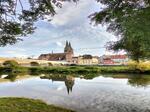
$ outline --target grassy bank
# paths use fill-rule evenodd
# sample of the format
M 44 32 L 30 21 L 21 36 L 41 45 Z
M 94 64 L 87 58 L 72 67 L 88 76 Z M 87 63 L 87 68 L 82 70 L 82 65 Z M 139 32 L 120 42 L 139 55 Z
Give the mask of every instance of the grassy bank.
M 0 112 L 75 112 L 73 111 L 62 108 L 51 105 L 47 105 L 47 104 L 41 101 L 37 100 L 28 99 L 22 98 L 0 98 Z
M 150 74 L 150 69 L 139 69 L 135 67 L 127 66 L 59 66 L 55 67 L 57 66 L 43 67 L 38 66 L 36 67 L 14 67 L 16 68 L 8 67 L 0 67 L 0 72 L 1 74 L 6 73 L 22 73 L 38 75 L 39 74 L 44 73 L 65 74 L 81 74 L 96 73 L 96 74 L 99 73 L 139 73 Z
M 31 67 L 24 67 L 17 63 L 16 61 L 12 60 L 8 60 L 3 63 L 3 66 L 0 67 L 0 72 L 1 74 L 6 73 L 20 73 L 33 74 L 35 75 L 43 73 L 47 73 L 62 74 L 72 74 L 72 73 L 76 74 L 80 74 L 97 73 L 139 73 L 150 74 L 150 62 L 146 61 L 147 62 L 142 62 L 142 61 L 139 63 L 132 61 L 128 63 L 128 66 L 110 66 L 56 66 L 50 65 L 46 67 L 39 66 L 41 65 L 36 62 L 32 62 L 31 65 Z
M 96 73 L 145 73 L 150 74 L 150 69 L 145 70 L 141 70 L 136 68 L 134 68 L 127 66 L 64 66 L 62 67 L 30 67 L 29 70 L 31 74 L 46 73 L 54 73 L 69 74 L 73 73 L 77 74 L 81 74 Z

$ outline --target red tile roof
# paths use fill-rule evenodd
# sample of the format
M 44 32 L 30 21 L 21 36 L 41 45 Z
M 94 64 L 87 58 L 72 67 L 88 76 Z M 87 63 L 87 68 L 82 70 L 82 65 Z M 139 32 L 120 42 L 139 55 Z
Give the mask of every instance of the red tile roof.
M 110 58 L 113 59 L 126 59 L 128 57 L 125 55 L 111 55 Z

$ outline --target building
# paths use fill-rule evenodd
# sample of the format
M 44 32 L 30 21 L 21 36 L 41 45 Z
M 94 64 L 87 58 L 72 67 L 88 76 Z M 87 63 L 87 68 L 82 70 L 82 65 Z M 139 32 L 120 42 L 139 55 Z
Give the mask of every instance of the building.
M 99 58 L 95 56 L 95 57 L 91 55 L 82 55 L 84 56 L 74 57 L 73 58 L 72 64 L 73 62 L 73 64 L 84 65 L 98 65 L 99 63 Z
M 104 58 L 102 62 L 102 64 L 107 65 L 114 65 L 115 64 L 113 60 L 110 58 Z
M 100 59 L 100 63 L 104 65 L 126 65 L 129 60 L 128 56 L 126 55 L 103 55 Z
M 78 64 L 78 57 L 73 57 L 72 62 L 72 64 Z
M 38 59 L 41 60 L 56 61 L 63 61 L 72 62 L 72 59 L 74 55 L 73 49 L 70 42 L 66 41 L 66 46 L 65 44 L 64 52 L 62 53 L 52 53 L 54 52 L 46 54 L 41 54 Z

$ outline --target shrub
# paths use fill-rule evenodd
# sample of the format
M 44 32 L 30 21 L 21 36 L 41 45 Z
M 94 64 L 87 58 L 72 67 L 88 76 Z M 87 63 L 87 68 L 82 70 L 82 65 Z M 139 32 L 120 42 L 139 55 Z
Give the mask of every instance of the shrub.
M 129 61 L 128 64 L 129 68 L 135 70 L 133 69 L 137 69 L 137 67 L 138 63 L 134 61 Z
M 7 67 L 15 68 L 19 66 L 18 62 L 17 62 L 13 60 L 8 60 L 3 63 L 3 64 L 6 68 Z
M 33 67 L 29 68 L 29 74 L 32 75 L 39 75 L 41 72 L 41 68 L 39 67 Z
M 131 61 L 133 62 L 128 63 L 129 67 L 132 69 L 140 70 L 142 72 L 146 71 L 150 71 L 150 62 L 146 61 L 148 62 L 141 61 L 138 63 Z
M 48 65 L 49 66 L 53 66 L 53 64 L 49 62 Z
M 150 62 L 140 62 L 137 66 L 138 69 L 142 71 L 145 71 L 150 70 Z
M 38 66 L 41 65 L 37 62 L 30 62 L 30 65 L 33 66 Z

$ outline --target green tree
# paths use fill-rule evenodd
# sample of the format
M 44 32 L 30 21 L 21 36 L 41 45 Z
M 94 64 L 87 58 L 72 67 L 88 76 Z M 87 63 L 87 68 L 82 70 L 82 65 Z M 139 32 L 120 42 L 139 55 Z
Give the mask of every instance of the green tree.
M 3 64 L 5 67 L 16 68 L 19 66 L 18 62 L 17 62 L 13 60 L 8 60 L 3 63 Z
M 39 66 L 41 65 L 37 62 L 31 62 L 31 64 L 30 62 L 31 66 Z
M 113 33 L 118 36 L 118 41 L 116 42 L 109 42 L 108 44 L 108 48 L 111 50 L 119 51 L 120 50 L 125 50 L 129 55 L 133 59 L 139 62 L 140 59 L 150 58 L 150 51 L 149 47 L 150 43 L 150 1 L 148 0 L 142 0 L 144 1 L 136 0 L 138 1 L 132 0 L 125 0 L 127 1 L 121 0 L 98 0 L 96 1 L 100 2 L 106 6 L 103 10 L 97 13 L 95 13 L 90 16 L 96 23 L 97 24 L 105 24 L 108 26 L 107 31 L 111 32 L 115 32 Z
M 52 66 L 54 65 L 50 62 L 49 61 L 48 66 Z

